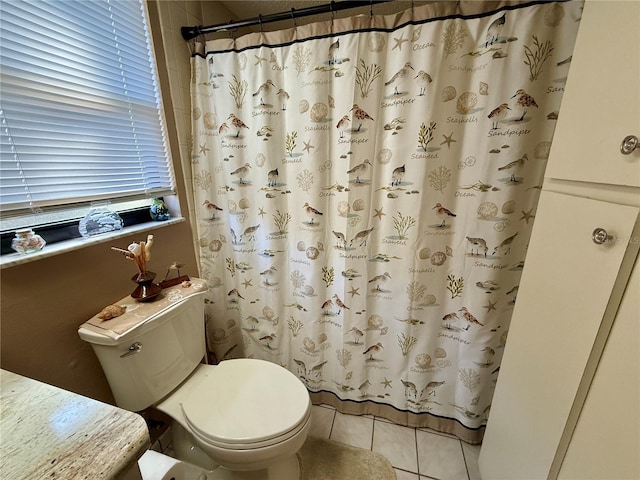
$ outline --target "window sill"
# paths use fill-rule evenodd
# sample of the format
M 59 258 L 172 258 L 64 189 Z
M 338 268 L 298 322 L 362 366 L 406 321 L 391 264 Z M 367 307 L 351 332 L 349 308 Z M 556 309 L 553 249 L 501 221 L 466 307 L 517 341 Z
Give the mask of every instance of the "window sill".
M 139 232 L 159 229 L 166 226 L 183 222 L 185 219 L 181 217 L 159 222 L 148 222 L 130 226 L 116 232 L 88 238 L 78 238 L 49 245 L 46 245 L 41 251 L 23 255 L 19 253 L 3 255 L 0 258 L 0 269 L 3 269 L 39 260 L 45 258 L 81 249 L 88 246 L 111 242 L 116 239 L 121 238 Z

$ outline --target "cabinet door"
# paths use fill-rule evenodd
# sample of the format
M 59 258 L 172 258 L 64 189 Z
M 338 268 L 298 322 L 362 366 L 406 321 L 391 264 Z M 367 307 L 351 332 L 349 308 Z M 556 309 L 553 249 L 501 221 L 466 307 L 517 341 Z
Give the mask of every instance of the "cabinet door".
M 629 155 L 623 155 L 620 151 L 621 140 L 628 135 L 634 135 L 640 138 L 640 1 L 592 1 L 588 0 L 585 4 L 555 133 L 550 156 L 554 160 L 547 165 L 546 176 L 552 178 L 617 185 L 640 186 L 640 147 Z
M 603 479 L 636 480 L 640 478 L 640 298 L 640 264 L 637 260 L 635 265 L 598 367 L 565 458 L 558 478 L 564 480 L 599 480 Z
M 488 480 L 547 479 L 561 442 L 565 440 L 565 428 L 596 341 L 612 291 L 617 281 L 627 282 L 619 277 L 619 271 L 628 246 L 637 252 L 637 247 L 628 244 L 640 209 L 590 199 L 542 191 L 503 359 L 479 460 L 481 477 Z M 599 245 L 592 241 L 592 231 L 600 226 L 616 237 L 615 241 Z

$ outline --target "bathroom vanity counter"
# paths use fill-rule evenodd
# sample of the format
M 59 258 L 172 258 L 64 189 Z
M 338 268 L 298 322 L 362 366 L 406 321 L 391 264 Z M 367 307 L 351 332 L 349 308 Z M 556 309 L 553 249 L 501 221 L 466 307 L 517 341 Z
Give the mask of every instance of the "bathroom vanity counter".
M 43 383 L 0 369 L 0 478 L 13 479 L 85 479 L 140 478 L 136 462 L 149 447 L 150 443 L 146 422 L 140 415 Z

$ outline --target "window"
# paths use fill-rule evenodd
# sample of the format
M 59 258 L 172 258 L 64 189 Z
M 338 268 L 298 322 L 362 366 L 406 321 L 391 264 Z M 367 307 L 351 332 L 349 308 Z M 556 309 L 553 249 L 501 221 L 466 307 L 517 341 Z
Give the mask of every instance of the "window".
M 4 231 L 20 226 L 52 224 L 52 218 L 77 219 L 84 215 L 90 202 L 108 200 L 113 204 L 130 205 L 131 201 L 174 194 L 174 180 L 167 145 L 155 66 L 144 7 L 141 0 L 3 0 L 0 21 L 0 217 Z

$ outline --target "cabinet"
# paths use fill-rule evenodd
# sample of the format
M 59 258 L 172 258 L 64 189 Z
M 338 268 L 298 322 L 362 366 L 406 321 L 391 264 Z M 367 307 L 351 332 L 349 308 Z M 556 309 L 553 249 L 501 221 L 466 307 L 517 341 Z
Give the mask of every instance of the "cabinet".
M 638 302 L 638 249 L 640 245 L 640 149 L 627 156 L 620 152 L 620 142 L 627 134 L 640 135 L 640 2 L 586 2 L 530 243 L 479 461 L 482 480 L 512 479 L 639 479 L 640 399 L 639 395 L 640 361 L 637 336 L 640 313 Z M 592 241 L 592 231 L 601 226 L 614 238 L 600 245 Z M 606 39 L 616 38 L 615 45 Z
M 619 150 L 622 139 L 631 134 L 640 138 L 640 1 L 605 1 L 587 0 L 583 13 L 568 79 L 562 102 L 559 121 L 553 139 L 554 160 L 547 165 L 546 176 L 550 178 L 615 185 L 640 187 L 640 175 L 639 148 L 632 155 L 623 155 Z
M 591 386 L 560 471 L 558 479 L 566 480 L 640 479 L 640 370 L 640 317 L 640 262 L 637 260 Z

